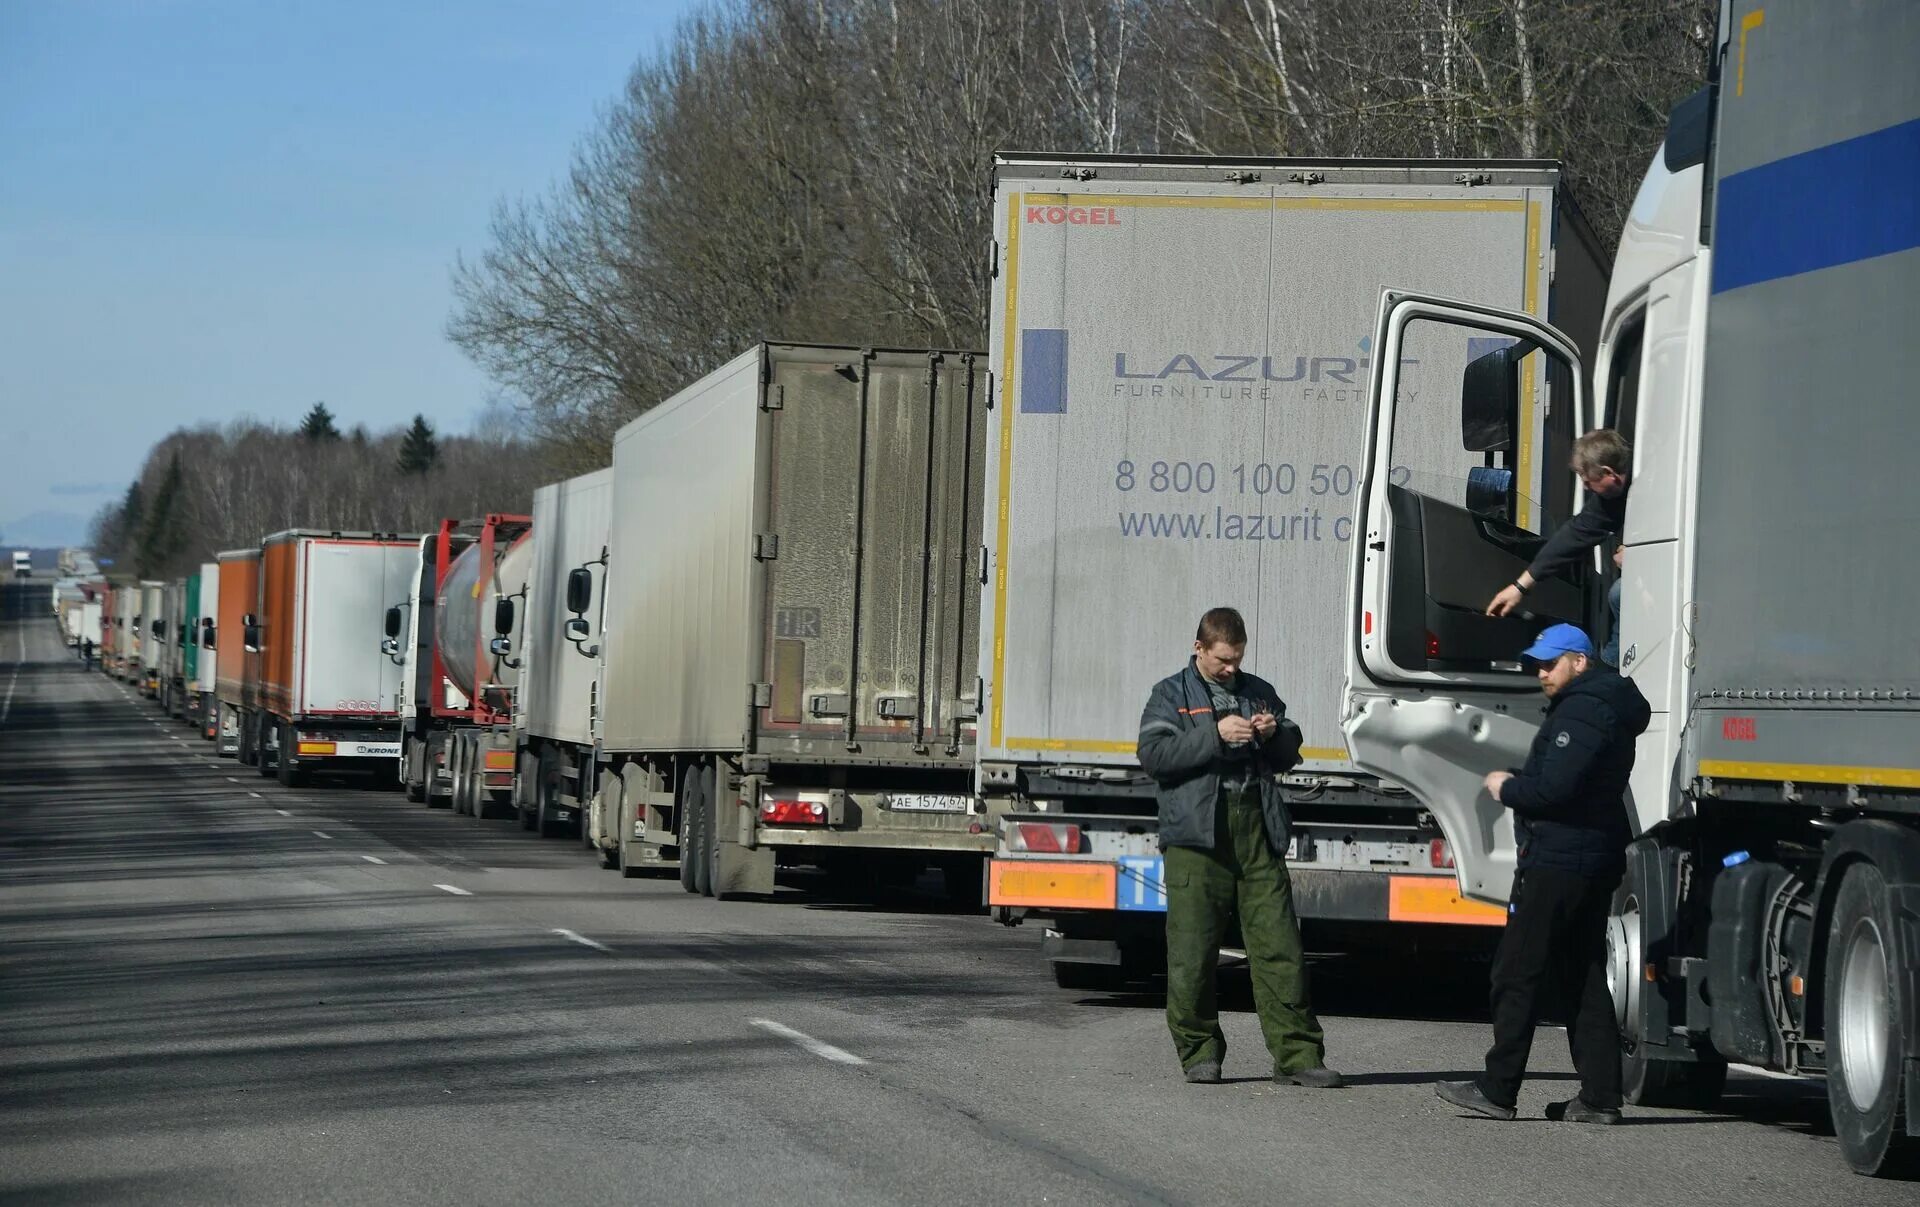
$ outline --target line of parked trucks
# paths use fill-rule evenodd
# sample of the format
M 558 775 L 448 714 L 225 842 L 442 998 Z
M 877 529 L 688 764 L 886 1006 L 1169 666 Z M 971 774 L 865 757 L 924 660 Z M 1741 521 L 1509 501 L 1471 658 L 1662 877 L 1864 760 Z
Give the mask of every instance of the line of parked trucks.
M 416 801 L 579 838 L 612 869 L 675 871 L 691 893 L 767 895 L 781 864 L 811 864 L 866 887 L 941 873 L 948 892 L 1009 924 L 1037 923 L 1060 982 L 1087 986 L 1154 967 L 1165 905 L 1152 793 L 1132 745 L 1146 689 L 1187 653 L 1196 616 L 1219 602 L 1239 605 L 1252 629 L 1249 665 L 1277 684 L 1305 735 L 1304 762 L 1286 777 L 1296 908 L 1308 925 L 1353 947 L 1483 944 L 1498 936 L 1515 863 L 1514 829 L 1479 777 L 1522 760 L 1544 706 L 1517 653 L 1543 624 L 1566 619 L 1619 638 L 1620 665 L 1654 705 L 1628 802 L 1639 836 L 1610 928 L 1610 978 L 1626 1038 L 1630 1101 L 1707 1106 L 1733 1061 L 1825 1076 L 1840 1145 L 1856 1170 L 1884 1173 L 1911 1159 L 1920 1119 L 1920 644 L 1894 635 L 1920 566 L 1884 547 L 1889 525 L 1920 522 L 1908 467 L 1920 410 L 1894 403 L 1920 375 L 1920 349 L 1902 328 L 1920 282 L 1920 235 L 1907 194 L 1874 183 L 1920 170 L 1917 10 L 1893 2 L 1856 5 L 1844 20 L 1817 5 L 1727 3 L 1712 85 L 1676 108 L 1610 268 L 1551 163 L 1001 156 L 996 163 L 990 342 L 986 352 L 758 345 L 620 429 L 607 468 L 539 489 L 529 514 L 450 519 L 428 534 L 288 531 L 221 555 L 187 580 L 97 591 L 103 664 L 217 736 L 222 751 L 292 784 L 319 770 L 386 775 Z M 1489 618 L 1482 609 L 1584 497 L 1565 460 L 1573 436 L 1596 425 L 1620 428 L 1636 445 L 1619 617 L 1609 613 L 1607 561 L 1535 588 L 1524 616 Z

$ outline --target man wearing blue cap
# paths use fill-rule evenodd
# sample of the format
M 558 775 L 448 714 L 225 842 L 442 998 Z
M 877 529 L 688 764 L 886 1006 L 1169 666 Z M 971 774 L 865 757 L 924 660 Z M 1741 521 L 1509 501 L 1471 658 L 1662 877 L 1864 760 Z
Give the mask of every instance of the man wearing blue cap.
M 1648 725 L 1651 709 L 1636 686 L 1599 662 L 1587 634 L 1572 624 L 1556 624 L 1545 630 L 1523 655 L 1534 662 L 1549 707 L 1522 769 L 1488 773 L 1484 785 L 1493 799 L 1514 813 L 1518 853 L 1509 917 L 1491 973 L 1494 1039 L 1480 1080 L 1438 1083 L 1437 1095 L 1458 1107 L 1498 1119 L 1512 1119 L 1540 1010 L 1553 977 L 1574 1014 L 1567 1035 L 1582 1089 L 1576 1098 L 1547 1107 L 1548 1119 L 1605 1124 L 1619 1122 L 1621 1101 L 1621 1038 L 1605 973 L 1606 931 L 1613 895 L 1625 871 L 1625 849 L 1633 834 L 1624 803 L 1637 737 Z

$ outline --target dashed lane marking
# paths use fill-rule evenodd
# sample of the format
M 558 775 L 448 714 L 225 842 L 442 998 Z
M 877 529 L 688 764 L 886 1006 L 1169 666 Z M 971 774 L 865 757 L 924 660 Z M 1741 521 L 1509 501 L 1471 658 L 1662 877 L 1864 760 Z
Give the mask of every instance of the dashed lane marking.
M 552 933 L 559 935 L 568 940 L 603 952 L 611 953 L 612 949 L 604 944 L 566 928 L 554 928 Z
M 465 896 L 470 896 L 474 895 L 469 891 L 454 885 L 444 884 L 435 884 L 433 887 L 454 895 Z
M 371 855 L 364 854 L 359 857 L 372 864 L 385 866 L 388 862 L 379 857 Z
M 816 1056 L 829 1061 L 854 1066 L 861 1066 L 869 1063 L 863 1058 L 775 1021 L 766 1019 L 748 1019 L 749 1024 L 787 1040 Z

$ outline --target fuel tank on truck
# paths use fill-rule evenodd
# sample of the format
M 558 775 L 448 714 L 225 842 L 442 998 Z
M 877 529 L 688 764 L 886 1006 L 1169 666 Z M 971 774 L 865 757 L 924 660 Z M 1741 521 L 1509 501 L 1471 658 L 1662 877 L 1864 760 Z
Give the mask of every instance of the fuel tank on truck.
M 435 608 L 435 642 L 445 674 L 459 691 L 472 699 L 480 699 L 477 687 L 485 686 L 493 707 L 504 709 L 518 680 L 517 669 L 486 651 L 494 636 L 508 636 L 517 651 L 519 622 L 524 610 L 524 598 L 516 599 L 513 632 L 498 635 L 493 627 L 497 600 L 521 595 L 532 561 L 532 544 L 524 533 L 492 567 L 483 564 L 484 543 L 476 542 L 464 550 L 452 563 Z

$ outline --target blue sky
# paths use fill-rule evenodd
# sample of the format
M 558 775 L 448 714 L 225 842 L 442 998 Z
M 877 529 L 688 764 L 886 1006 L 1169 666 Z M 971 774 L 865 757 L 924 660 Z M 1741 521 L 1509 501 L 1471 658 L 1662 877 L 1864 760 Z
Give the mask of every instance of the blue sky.
M 419 410 L 444 431 L 464 430 L 490 398 L 491 385 L 444 337 L 455 253 L 482 250 L 489 212 L 500 197 L 540 192 L 565 171 L 570 151 L 642 56 L 655 52 L 693 1 L 369 3 L 358 0 L 0 0 L 0 434 L 0 539 L 77 540 L 54 516 L 86 517 L 125 488 L 152 443 L 177 426 L 249 415 L 287 423 L 324 399 L 343 425 L 396 426 Z

